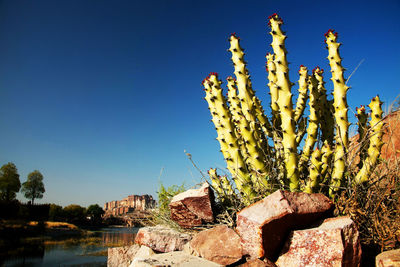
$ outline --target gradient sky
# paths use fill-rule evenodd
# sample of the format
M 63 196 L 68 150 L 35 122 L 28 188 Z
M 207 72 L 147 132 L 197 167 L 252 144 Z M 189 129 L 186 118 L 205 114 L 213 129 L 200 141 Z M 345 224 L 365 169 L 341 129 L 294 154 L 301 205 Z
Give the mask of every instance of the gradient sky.
M 191 164 L 184 152 L 189 151 L 199 168 L 205 172 L 210 167 L 225 167 L 202 89 L 201 82 L 211 71 L 220 73 L 221 79 L 233 73 L 227 39 L 232 31 L 241 37 L 253 84 L 267 111 L 269 103 L 265 66 L 265 53 L 271 51 L 266 17 L 276 12 L 283 18 L 287 38 L 288 59 L 291 63 L 290 77 L 293 83 L 298 80 L 297 71 L 301 63 L 311 69 L 318 65 L 329 71 L 323 35 L 330 27 L 338 32 L 344 66 L 347 70 L 346 77 L 363 61 L 348 83 L 352 87 L 348 94 L 349 116 L 354 123 L 354 108 L 367 103 L 378 93 L 383 101 L 390 104 L 400 93 L 400 18 L 400 4 L 399 0 L 365 1 L 199 1 L 177 0 L 170 1 L 40 0 L 2 0 L 0 4 L 0 165 L 10 162 L 16 163 L 22 183 L 26 180 L 28 173 L 36 169 L 43 173 L 46 190 L 44 197 L 39 203 L 56 203 L 64 206 L 74 203 L 84 206 L 120 199 L 130 194 L 155 194 L 160 179 L 166 186 L 184 183 L 191 186 L 201 181 L 201 175 Z M 327 90 L 333 89 L 329 77 L 325 77 Z M 18 198 L 26 201 L 19 193 Z

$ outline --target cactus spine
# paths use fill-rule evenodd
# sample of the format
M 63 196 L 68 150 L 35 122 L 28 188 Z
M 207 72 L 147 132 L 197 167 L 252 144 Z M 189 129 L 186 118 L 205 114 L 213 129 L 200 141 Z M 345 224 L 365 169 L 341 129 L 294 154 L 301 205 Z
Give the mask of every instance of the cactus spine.
M 382 130 L 383 126 L 382 115 L 383 112 L 381 107 L 382 103 L 379 98 L 379 96 L 375 96 L 372 100 L 369 106 L 371 110 L 370 131 L 370 141 L 367 158 L 364 161 L 362 167 L 356 176 L 355 181 L 358 184 L 367 182 L 369 177 L 370 176 L 374 166 L 376 166 L 378 158 L 380 154 L 380 151 L 383 144 L 382 139 L 383 132 Z
M 271 33 L 273 40 L 271 45 L 274 51 L 275 57 L 274 61 L 276 68 L 276 75 L 277 77 L 276 86 L 278 90 L 278 98 L 277 102 L 279 107 L 283 139 L 282 137 L 282 144 L 284 149 L 285 165 L 290 190 L 295 191 L 299 190 L 299 174 L 297 168 L 298 161 L 297 152 L 297 147 L 295 130 L 293 109 L 291 88 L 292 84 L 289 79 L 288 72 L 288 63 L 286 57 L 287 52 L 285 46 L 285 41 L 286 37 L 280 27 L 283 21 L 275 14 L 270 17 L 269 24 L 271 27 Z

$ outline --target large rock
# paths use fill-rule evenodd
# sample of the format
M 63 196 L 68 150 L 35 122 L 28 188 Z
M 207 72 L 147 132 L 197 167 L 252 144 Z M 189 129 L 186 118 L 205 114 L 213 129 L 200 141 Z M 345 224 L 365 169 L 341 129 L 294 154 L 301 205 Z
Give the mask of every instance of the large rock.
M 139 250 L 137 252 L 132 260 L 131 265 L 130 263 L 129 267 L 139 267 L 141 264 L 139 262 L 148 258 L 153 255 L 155 255 L 155 252 L 150 248 L 146 246 L 141 246 Z
M 214 199 L 213 193 L 208 184 L 204 183 L 199 189 L 191 189 L 177 195 L 173 197 L 169 205 L 171 212 L 171 219 L 177 222 L 181 227 L 188 228 L 201 225 L 205 222 L 213 222 L 214 218 L 212 206 Z
M 189 243 L 190 250 L 193 255 L 198 256 L 217 263 L 223 265 L 229 265 L 234 263 L 240 260 L 243 256 L 240 238 L 235 231 L 231 229 L 225 225 L 221 225 L 215 227 L 211 229 L 205 230 L 197 234 L 193 238 Z
M 336 266 L 351 267 L 360 266 L 361 258 L 361 248 L 359 238 L 359 233 L 353 221 L 348 217 L 338 217 L 324 220 L 322 224 L 318 227 L 310 229 L 293 231 L 288 239 L 280 256 L 276 262 L 276 265 L 284 267 L 294 267 L 301 266 L 305 267 L 309 266 L 318 267 Z
M 223 266 L 205 259 L 188 254 L 182 251 L 175 251 L 167 253 L 160 254 L 156 254 L 148 257 L 144 259 L 134 260 L 135 264 L 134 267 L 164 267 L 168 266 L 187 267 L 193 267 L 197 266 L 206 267 L 221 267 Z
M 134 257 L 138 251 L 140 247 L 139 245 L 135 244 L 132 246 L 128 246 L 112 248 L 108 248 L 108 252 L 107 265 L 109 267 L 128 267 L 131 263 Z
M 237 213 L 237 227 L 236 229 L 242 240 L 242 246 L 245 254 L 249 255 L 253 258 L 260 258 L 265 257 L 271 260 L 275 260 L 289 232 L 293 229 L 298 229 L 306 226 L 329 213 L 333 206 L 332 202 L 325 196 L 321 194 L 309 194 L 301 192 L 290 192 L 279 190 L 263 199 L 249 206 Z
M 379 254 L 376 258 L 376 266 L 379 267 L 400 267 L 400 249 L 395 249 L 397 250 L 386 251 Z
M 178 251 L 183 250 L 184 245 L 191 240 L 191 236 L 163 226 L 158 225 L 154 227 L 146 227 L 140 228 L 137 234 L 135 239 L 135 243 L 146 246 L 157 252 L 167 252 Z

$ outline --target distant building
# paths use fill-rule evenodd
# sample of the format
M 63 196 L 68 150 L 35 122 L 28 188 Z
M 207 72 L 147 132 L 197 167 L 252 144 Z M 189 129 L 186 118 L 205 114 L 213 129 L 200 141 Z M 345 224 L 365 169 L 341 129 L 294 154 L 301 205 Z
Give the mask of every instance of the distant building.
M 131 212 L 138 211 L 143 211 L 154 208 L 156 206 L 156 202 L 151 195 L 144 195 L 140 196 L 136 195 L 131 195 L 121 200 L 112 201 L 104 203 L 104 210 L 106 216 L 118 216 L 126 214 Z

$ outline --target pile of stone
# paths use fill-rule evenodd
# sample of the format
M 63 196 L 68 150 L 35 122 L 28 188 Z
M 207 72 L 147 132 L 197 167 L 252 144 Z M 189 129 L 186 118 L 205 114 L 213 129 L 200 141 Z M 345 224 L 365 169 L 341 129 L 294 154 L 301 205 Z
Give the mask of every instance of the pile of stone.
M 146 266 L 286 266 L 361 266 L 361 248 L 359 238 L 359 234 L 354 222 L 348 217 L 331 217 L 333 204 L 328 198 L 321 194 L 311 194 L 278 190 L 264 199 L 249 206 L 237 213 L 237 228 L 232 229 L 225 225 L 218 225 L 213 228 L 199 232 L 194 235 L 185 234 L 161 226 L 141 228 L 136 237 L 134 246 L 109 249 L 108 262 L 108 267 L 121 266 L 139 267 Z M 213 194 L 208 185 L 204 184 L 201 188 L 196 190 L 192 189 L 174 197 L 170 204 L 172 217 L 182 228 L 191 228 L 214 220 L 213 211 Z

